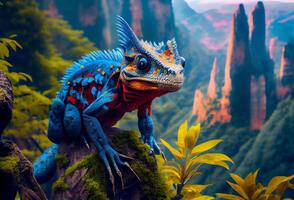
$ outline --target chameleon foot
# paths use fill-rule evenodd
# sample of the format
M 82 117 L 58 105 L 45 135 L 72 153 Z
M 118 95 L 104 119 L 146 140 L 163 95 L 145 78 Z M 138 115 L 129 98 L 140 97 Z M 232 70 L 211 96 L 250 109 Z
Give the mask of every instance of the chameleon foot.
M 154 136 L 144 136 L 144 134 L 141 138 L 143 142 L 149 145 L 150 149 L 148 152 L 150 156 L 151 155 L 154 153 L 158 155 L 161 154 L 161 151 L 158 145 L 155 140 Z
M 123 158 L 131 159 L 133 158 L 120 154 L 113 149 L 110 145 L 105 145 L 103 149 L 99 152 L 99 155 L 103 162 L 107 170 L 111 184 L 112 184 L 112 190 L 115 197 L 115 183 L 114 176 L 112 170 L 110 166 L 110 162 L 113 167 L 116 173 L 120 178 L 120 180 L 122 191 L 124 188 L 124 184 L 122 174 L 119 168 L 119 166 L 123 166 L 128 168 L 136 177 L 140 182 L 140 179 L 127 162 L 125 162 L 121 161 L 120 157 Z

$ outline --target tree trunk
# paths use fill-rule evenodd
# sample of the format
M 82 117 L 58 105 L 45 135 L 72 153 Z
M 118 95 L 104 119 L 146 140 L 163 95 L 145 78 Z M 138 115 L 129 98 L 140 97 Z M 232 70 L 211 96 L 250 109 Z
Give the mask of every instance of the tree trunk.
M 14 200 L 18 191 L 21 199 L 26 200 L 45 200 L 47 199 L 44 193 L 34 177 L 32 171 L 32 165 L 28 159 L 23 156 L 17 145 L 12 142 L 5 140 L 0 140 L 0 200 Z

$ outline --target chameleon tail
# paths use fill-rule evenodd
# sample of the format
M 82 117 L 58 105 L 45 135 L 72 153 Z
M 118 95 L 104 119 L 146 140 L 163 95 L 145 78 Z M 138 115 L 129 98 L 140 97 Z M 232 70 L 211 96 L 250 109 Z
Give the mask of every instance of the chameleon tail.
M 56 170 L 56 162 L 55 158 L 58 151 L 58 145 L 55 144 L 53 145 L 44 151 L 44 153 L 34 162 L 33 167 L 33 172 L 35 177 L 40 184 L 44 183 L 48 181 L 53 177 Z
M 53 143 L 59 144 L 63 141 L 65 136 L 63 126 L 63 118 L 65 107 L 63 101 L 58 98 L 57 98 L 53 100 L 49 114 L 48 136 L 48 137 Z

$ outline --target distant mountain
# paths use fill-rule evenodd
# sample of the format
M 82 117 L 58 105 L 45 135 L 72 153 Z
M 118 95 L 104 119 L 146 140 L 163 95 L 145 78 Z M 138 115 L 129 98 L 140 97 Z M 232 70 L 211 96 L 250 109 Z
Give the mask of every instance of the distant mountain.
M 174 0 L 174 4 L 175 20 L 176 24 L 180 24 L 187 26 L 192 35 L 199 37 L 198 40 L 207 48 L 211 51 L 216 52 L 225 49 L 227 44 L 230 30 L 231 22 L 230 23 L 231 15 L 238 4 L 220 3 L 200 3 L 197 1 L 189 1 L 189 3 L 183 0 Z M 269 45 L 272 38 L 277 38 L 279 41 L 275 43 L 275 47 L 281 49 L 283 45 L 278 42 L 286 42 L 294 35 L 294 3 L 272 2 L 265 2 L 266 11 L 267 35 L 268 35 L 266 43 Z M 253 10 L 256 2 L 245 3 L 245 9 L 249 11 Z M 205 6 L 205 10 L 200 9 Z M 190 11 L 194 9 L 194 14 Z M 197 10 L 203 11 L 198 13 Z M 197 21 L 195 19 L 197 15 Z
M 289 42 L 284 48 L 279 75 L 275 76 L 273 62 L 266 46 L 266 13 L 262 2 L 258 2 L 253 10 L 248 16 L 244 9 L 244 5 L 240 4 L 232 16 L 232 23 L 227 52 L 225 69 L 224 84 L 222 88 L 222 95 L 226 94 L 229 98 L 225 102 L 229 105 L 229 109 L 232 119 L 229 123 L 219 120 L 207 129 L 204 137 L 199 139 L 204 140 L 222 138 L 225 142 L 219 146 L 217 152 L 223 152 L 232 157 L 235 163 L 232 167 L 232 172 L 237 173 L 243 176 L 250 172 L 260 168 L 261 172 L 261 177 L 264 182 L 268 182 L 271 177 L 279 175 L 289 175 L 294 173 L 290 148 L 294 140 L 293 134 L 291 134 L 293 117 L 294 65 L 294 49 L 293 42 Z M 205 168 L 203 175 L 196 181 L 207 184 L 214 181 L 214 186 L 208 189 L 208 194 L 229 190 L 225 181 L 229 178 L 227 173 L 222 169 Z M 214 119 L 215 113 L 222 114 L 222 109 L 227 108 L 215 104 L 220 108 L 214 110 L 213 105 L 211 110 L 205 111 L 206 121 Z M 197 87 L 193 108 L 209 107 L 209 105 L 199 101 L 199 90 Z M 222 105 L 223 99 L 219 94 L 216 101 Z M 198 112 L 198 118 L 203 116 L 202 112 Z M 252 18 L 249 29 L 248 18 Z M 276 89 L 279 91 L 277 96 Z M 216 176 L 218 181 L 215 183 Z M 278 100 L 278 106 L 276 106 Z
M 182 0 L 174 0 L 173 5 L 175 16 L 175 21 L 176 25 L 180 26 L 184 26 L 189 32 L 190 38 L 195 38 L 200 44 L 204 46 L 209 50 L 216 51 L 225 48 L 227 40 L 224 34 L 224 28 L 229 28 L 228 24 L 229 24 L 230 15 L 226 16 L 217 12 L 209 13 L 205 14 L 201 13 L 198 13 L 190 7 L 186 1 Z

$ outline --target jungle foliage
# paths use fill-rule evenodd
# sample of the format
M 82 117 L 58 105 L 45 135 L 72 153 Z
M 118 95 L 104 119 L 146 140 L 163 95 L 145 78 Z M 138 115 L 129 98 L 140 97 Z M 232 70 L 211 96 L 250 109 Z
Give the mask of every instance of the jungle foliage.
M 71 29 L 67 22 L 61 19 L 49 18 L 46 13 L 38 8 L 35 0 L 12 0 L 10 1 L 4 1 L 0 6 L 0 37 L 4 37 L 0 39 L 0 70 L 4 71 L 13 84 L 13 89 L 15 97 L 12 122 L 9 127 L 5 130 L 4 135 L 11 137 L 21 148 L 26 156 L 32 160 L 41 152 L 36 150 L 36 147 L 40 149 L 46 148 L 51 144 L 46 136 L 48 119 L 47 118 L 49 105 L 60 85 L 59 81 L 65 69 L 69 67 L 73 61 L 95 49 L 93 43 L 83 36 L 83 32 Z
M 31 76 L 25 73 L 19 72 L 15 72 L 11 70 L 12 65 L 6 60 L 9 56 L 11 51 L 15 51 L 18 49 L 22 49 L 22 46 L 12 38 L 16 36 L 12 36 L 9 38 L 0 38 L 0 70 L 4 71 L 7 76 L 11 81 L 15 98 L 12 121 L 9 127 L 5 130 L 4 134 L 14 138 L 14 140 L 18 141 L 20 146 L 23 146 L 23 153 L 31 159 L 40 153 L 39 152 L 30 150 L 28 149 L 32 149 L 33 145 L 25 145 L 24 142 L 21 142 L 21 139 L 25 139 L 32 142 L 39 141 L 36 144 L 42 148 L 47 148 L 50 144 L 50 143 L 46 135 L 47 123 L 47 111 L 50 104 L 50 99 L 38 91 L 34 88 L 25 84 L 28 82 L 32 82 Z
M 73 60 L 79 58 L 83 55 L 95 49 L 93 44 L 86 38 L 82 36 L 83 32 L 72 30 L 70 26 L 64 21 L 60 19 L 54 19 L 47 17 L 46 13 L 38 8 L 35 0 L 11 0 L 9 1 L 4 1 L 0 7 L 0 37 L 7 37 L 16 34 L 18 42 L 22 45 L 23 50 L 18 52 L 14 52 L 8 60 L 14 67 L 14 71 L 21 71 L 31 75 L 34 80 L 35 81 L 29 84 L 32 85 L 43 91 L 50 90 L 52 96 L 59 87 L 59 80 L 62 75 L 65 68 L 69 67 Z

